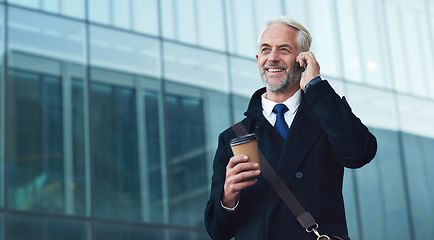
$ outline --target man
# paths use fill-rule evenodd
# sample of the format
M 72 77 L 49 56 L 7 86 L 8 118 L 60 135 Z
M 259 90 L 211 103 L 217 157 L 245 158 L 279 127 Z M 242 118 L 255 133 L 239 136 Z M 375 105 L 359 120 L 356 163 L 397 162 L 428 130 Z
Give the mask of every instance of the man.
M 249 133 L 255 133 L 258 138 L 258 146 L 273 167 L 301 204 L 315 219 L 319 226 L 318 231 L 335 239 L 349 239 L 347 231 L 342 192 L 342 186 L 344 167 L 353 168 L 361 167 L 373 159 L 377 149 L 376 139 L 353 113 L 344 98 L 339 97 L 326 80 L 321 80 L 320 67 L 313 54 L 309 50 L 311 43 L 311 36 L 303 26 L 289 18 L 281 16 L 270 20 L 259 41 L 259 52 L 256 56 L 258 65 L 265 88 L 260 89 L 253 94 L 242 122 Z M 234 156 L 229 144 L 230 140 L 236 137 L 233 129 L 229 128 L 219 135 L 219 143 L 214 162 L 211 192 L 205 213 L 205 222 L 209 235 L 214 239 L 229 239 L 233 237 L 238 240 L 274 239 L 317 239 L 314 234 L 306 232 L 297 221 L 295 217 L 262 176 L 257 164 L 248 161 L 248 157 L 243 155 Z M 290 127 L 288 132 L 279 133 L 276 127 L 278 121 Z M 285 113 L 274 113 L 273 109 L 279 102 L 284 104 Z M 278 114 L 283 114 L 284 120 L 279 120 Z

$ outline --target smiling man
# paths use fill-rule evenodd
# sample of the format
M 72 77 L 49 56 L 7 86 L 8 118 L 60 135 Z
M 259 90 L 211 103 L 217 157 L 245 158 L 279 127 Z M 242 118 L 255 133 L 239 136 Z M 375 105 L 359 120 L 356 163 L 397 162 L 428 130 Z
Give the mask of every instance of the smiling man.
M 352 112 L 345 99 L 338 96 L 327 81 L 320 77 L 320 67 L 313 53 L 309 51 L 312 39 L 308 31 L 296 21 L 284 16 L 269 19 L 266 30 L 259 37 L 257 61 L 262 80 L 266 87 L 254 92 L 242 123 L 249 133 L 255 133 L 258 139 L 258 147 L 301 204 L 316 220 L 319 225 L 318 230 L 334 239 L 349 239 L 347 230 L 342 193 L 342 187 L 344 168 L 358 168 L 373 160 L 377 148 L 376 139 Z M 257 164 L 249 161 L 246 155 L 234 155 L 229 144 L 230 140 L 236 137 L 233 129 L 229 128 L 220 134 L 218 148 L 214 159 L 211 192 L 205 212 L 205 222 L 209 235 L 214 239 L 260 240 L 291 239 L 299 240 L 316 239 L 314 235 L 308 232 L 297 222 L 296 218 L 264 179 Z

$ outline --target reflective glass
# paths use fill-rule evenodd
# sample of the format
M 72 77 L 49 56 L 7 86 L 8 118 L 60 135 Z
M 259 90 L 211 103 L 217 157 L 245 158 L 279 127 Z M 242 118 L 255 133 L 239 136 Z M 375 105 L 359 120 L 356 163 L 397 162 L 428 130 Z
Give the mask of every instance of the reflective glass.
M 4 141 L 5 135 L 3 134 L 5 131 L 4 121 L 5 117 L 5 89 L 4 70 L 3 57 L 0 57 L 0 208 L 4 206 L 5 188 L 4 184 L 5 176 Z M 3 5 L 0 5 L 0 56 L 4 56 L 4 38 L 5 40 L 4 31 L 4 10 Z
M 119 0 L 113 0 L 111 1 L 112 9 L 111 8 L 112 12 L 113 15 L 111 16 L 113 23 L 113 25 L 120 28 L 131 29 L 132 23 L 132 15 L 130 11 L 132 10 L 131 1 Z
M 342 0 L 337 0 L 336 5 L 337 17 L 337 21 L 339 29 L 339 36 L 340 50 L 342 57 L 342 66 L 339 68 L 343 68 L 343 77 L 347 80 L 357 82 L 362 82 L 362 73 L 359 50 L 360 49 L 356 22 L 354 11 L 355 12 L 354 6 L 352 1 Z
M 249 97 L 234 95 L 232 97 L 232 106 L 231 106 L 233 110 L 233 123 L 240 121 L 245 118 L 244 113 L 246 112 L 250 99 Z
M 379 129 L 370 129 L 377 138 L 378 148 L 376 157 L 372 165 L 376 165 L 379 178 L 378 184 L 382 194 L 376 196 L 367 191 L 358 193 L 362 196 L 363 195 L 369 196 L 371 202 L 380 202 L 381 206 L 382 215 L 379 221 L 383 222 L 382 239 L 411 239 L 410 234 L 410 220 L 407 207 L 405 176 L 403 173 L 404 169 L 401 159 L 401 152 L 398 146 L 400 145 L 398 132 Z M 362 225 L 371 228 L 364 231 L 364 237 L 372 240 L 380 235 L 368 235 L 373 231 L 371 224 L 375 224 L 376 220 L 371 216 L 371 211 L 375 211 L 368 206 L 365 210 L 361 209 L 362 216 L 366 214 L 368 223 L 364 221 Z M 366 206 L 362 198 L 360 202 L 363 207 Z M 395 231 L 392 229 L 399 229 L 399 231 Z M 365 180 L 360 179 L 360 182 Z
M 159 35 L 159 25 L 158 4 L 158 0 L 133 0 L 132 3 L 133 4 L 132 11 L 132 18 L 133 30 L 136 31 L 146 33 L 153 35 Z
M 85 70 L 82 64 L 86 61 L 85 32 L 84 24 L 20 9 L 10 7 L 8 32 L 9 48 L 8 62 L 9 66 L 7 92 L 6 96 L 9 102 L 9 107 L 6 116 L 10 124 L 7 127 L 6 136 L 8 167 L 8 180 L 11 184 L 8 193 L 9 206 L 14 209 L 44 211 L 71 214 L 79 214 L 84 215 L 89 209 L 85 199 L 88 197 L 87 191 L 84 158 L 84 116 L 83 112 L 84 94 L 83 80 L 85 75 Z
M 372 88 L 354 84 L 347 84 L 347 100 L 353 111 L 362 121 L 366 125 L 378 128 L 396 131 L 399 127 L 398 122 L 398 115 L 394 106 L 396 103 L 395 96 L 391 93 L 387 91 Z
M 430 5 L 429 18 L 428 20 L 431 27 L 430 32 L 433 33 L 434 33 L 434 2 L 432 1 L 431 0 L 428 4 Z M 427 79 L 429 87 L 430 96 L 433 100 L 434 98 L 434 78 L 430 77 Z M 431 75 L 430 75 L 428 76 L 433 76 Z M 432 69 L 431 67 L 430 69 Z
M 72 1 L 68 0 L 8 0 L 9 3 L 23 6 L 36 9 L 40 9 L 44 11 L 74 17 L 83 19 L 85 16 L 85 11 L 84 4 L 85 0 L 76 0 Z
M 5 222 L 4 219 L 3 214 L 4 213 L 0 212 L 0 240 L 4 240 L 4 236 L 5 232 L 4 227 Z
M 10 7 L 8 15 L 9 19 L 8 30 L 8 43 L 9 51 L 13 51 L 31 53 L 37 55 L 42 55 L 56 59 L 61 59 L 72 62 L 83 63 L 86 61 L 86 45 L 85 41 L 86 33 L 84 23 L 73 21 L 25 10 Z
M 416 231 L 414 231 L 415 239 L 428 239 L 432 237 L 434 233 L 434 229 L 432 227 L 432 223 L 434 220 L 434 208 L 432 204 L 433 200 L 432 182 L 433 176 L 432 165 L 432 155 L 434 152 L 432 147 L 434 143 L 433 137 L 430 139 L 410 134 L 404 133 L 403 136 L 403 143 L 405 159 L 405 165 L 407 174 L 409 202 L 411 209 L 411 217 Z
M 39 8 L 39 4 L 40 0 L 7 0 L 8 3 L 10 3 L 19 5 L 28 7 L 33 8 Z
M 159 44 L 157 40 L 155 39 L 117 31 L 101 27 L 91 26 L 90 29 L 90 61 L 92 66 L 140 74 L 157 77 L 160 76 Z
M 24 240 L 31 239 L 56 240 L 60 239 L 65 240 L 75 240 L 79 239 L 86 240 L 91 240 L 90 227 L 87 221 L 63 218 L 49 217 L 33 215 L 28 215 L 12 213 L 8 214 L 7 232 L 9 240 Z
M 425 79 L 427 79 L 424 69 L 430 66 L 429 69 L 433 65 L 425 65 L 424 57 L 425 53 L 432 55 L 426 47 L 422 45 L 422 36 L 421 32 L 429 30 L 421 28 L 427 25 L 422 25 L 420 15 L 423 13 L 412 8 L 407 7 L 402 10 L 402 16 L 405 20 L 402 24 L 401 28 L 403 32 L 402 35 L 406 44 L 403 49 L 405 52 L 405 57 L 408 59 L 407 64 L 407 70 L 409 74 L 407 80 L 409 84 L 409 92 L 413 93 L 420 96 L 427 96 L 428 94 L 427 89 L 428 91 L 427 85 Z M 417 62 L 413 61 L 414 58 L 423 60 L 421 62 Z M 418 79 L 418 81 L 414 81 L 414 79 Z
M 362 227 L 363 237 L 367 239 L 385 239 L 384 224 L 385 224 L 384 219 L 385 215 L 384 208 L 384 201 L 382 197 L 382 181 L 381 176 L 379 173 L 380 169 L 379 162 L 375 160 L 362 168 L 357 170 L 356 174 L 357 178 L 357 186 L 360 218 Z
M 225 4 L 227 21 L 227 27 L 229 47 L 229 52 L 249 57 L 254 57 L 258 51 L 257 43 L 259 34 L 256 30 L 255 17 L 253 13 L 253 7 L 250 0 L 239 0 L 237 1 L 225 0 Z M 257 25 L 261 27 L 261 24 Z
M 264 87 L 257 64 L 256 60 L 247 60 L 242 58 L 230 57 L 230 64 L 231 92 L 238 95 L 251 98 L 250 97 L 254 92 L 260 88 Z
M 180 2 L 179 1 L 163 0 L 161 3 L 162 27 L 162 31 L 163 37 L 170 39 L 174 39 L 183 42 L 194 44 L 198 44 L 198 25 L 196 17 L 196 1 L 192 0 L 187 0 Z
M 203 225 L 203 203 L 207 202 L 208 194 L 208 182 L 207 161 L 206 140 L 204 99 L 196 93 L 200 93 L 197 89 L 169 84 L 170 93 L 166 92 L 165 102 L 168 130 L 168 148 L 170 196 L 171 224 L 193 226 L 198 227 Z
M 225 43 L 225 34 L 223 14 L 223 4 L 221 0 L 213 0 L 211 1 L 196 1 L 197 5 L 198 29 L 198 44 L 202 46 L 216 49 L 221 50 L 226 50 Z
M 204 103 L 205 115 L 204 119 L 206 132 L 205 131 L 207 154 L 207 163 L 208 177 L 207 179 L 209 182 L 208 186 L 211 186 L 212 165 L 217 147 L 218 137 L 220 133 L 230 125 L 231 121 L 230 117 L 229 96 L 228 94 L 215 91 L 204 91 Z
M 113 10 L 111 8 L 112 6 L 110 5 L 111 1 L 109 0 L 90 0 L 92 1 L 87 1 L 88 3 L 88 15 L 89 21 L 109 25 L 113 24 L 112 23 L 112 17 L 109 13 Z
M 167 80 L 200 87 L 204 88 L 227 92 L 229 87 L 228 84 L 226 70 L 226 56 L 222 54 L 195 48 L 168 42 L 163 42 L 164 56 L 164 68 L 165 72 L 164 75 Z
M 93 193 L 94 209 L 95 216 L 106 218 L 115 218 L 133 220 L 141 220 L 140 201 L 140 183 L 139 176 L 137 122 L 136 97 L 136 92 L 134 88 L 127 86 L 107 84 L 94 81 L 91 84 L 91 97 L 90 101 L 92 105 L 91 119 L 92 145 L 92 154 L 94 181 Z M 94 80 L 96 73 L 92 72 L 92 80 Z M 110 73 L 104 72 L 109 76 Z
M 265 1 L 259 0 L 255 0 L 253 5 L 255 10 L 254 11 L 255 17 L 254 15 L 255 20 L 254 22 L 256 25 L 256 39 L 252 39 L 253 41 L 257 41 L 257 39 L 261 33 L 265 28 L 266 21 L 267 21 L 271 18 L 277 16 L 282 15 L 282 1 L 278 0 L 269 0 Z
M 94 231 L 95 240 L 149 240 L 169 240 L 168 228 L 163 228 L 151 226 L 135 225 L 121 224 L 117 223 L 101 222 L 96 222 L 94 226 Z
M 83 89 L 80 79 L 73 80 L 75 86 L 68 88 L 71 93 L 71 99 L 66 108 L 62 89 L 61 78 L 48 75 L 37 74 L 20 70 L 9 70 L 8 92 L 7 96 L 9 107 L 6 115 L 9 122 L 6 133 L 8 177 L 8 199 L 9 207 L 13 209 L 28 210 L 73 214 L 85 214 L 87 206 L 85 201 L 86 192 L 83 156 L 83 114 L 82 103 Z M 68 115 L 77 121 L 73 124 L 63 125 L 66 114 L 65 110 L 70 111 Z M 67 143 L 71 138 L 76 141 Z
M 434 111 L 431 110 L 434 109 L 434 102 L 422 99 L 413 98 L 408 96 L 398 95 L 397 101 L 398 107 L 398 114 L 400 122 L 401 131 L 417 135 L 429 137 L 434 139 L 434 128 L 431 126 L 434 121 Z
M 389 45 L 391 57 L 391 63 L 393 74 L 393 78 L 395 89 L 401 92 L 410 92 L 409 70 L 408 64 L 411 60 L 404 56 L 407 54 L 402 50 L 405 49 L 404 40 L 402 36 L 402 25 L 398 24 L 401 20 L 400 9 L 400 5 L 395 3 L 387 2 L 385 5 L 387 21 L 388 25 L 389 41 Z
M 332 1 L 328 0 L 310 2 L 308 8 L 310 11 L 310 20 L 312 24 L 308 30 L 313 37 L 311 51 L 314 53 L 317 60 L 321 67 L 321 73 L 336 77 L 340 77 L 342 72 L 341 69 L 342 67 L 341 62 L 337 54 L 338 53 L 337 38 L 337 32 L 335 26 L 335 21 L 334 14 L 322 14 L 325 12 L 332 13 L 333 11 Z
M 286 0 L 288 1 L 284 1 L 285 13 L 286 15 L 300 23 L 308 29 L 309 29 L 309 24 L 307 10 L 307 1 L 291 0 Z
M 379 86 L 390 87 L 391 85 L 387 75 L 388 61 L 385 61 L 386 51 L 386 46 L 380 39 L 385 39 L 384 32 L 383 17 L 380 10 L 382 9 L 379 1 L 373 0 L 356 0 L 355 5 L 357 20 L 357 26 L 356 28 L 359 33 L 359 43 L 361 47 L 361 52 L 362 58 L 361 69 L 363 69 L 364 83 Z
M 166 167 L 161 156 L 161 143 L 160 130 L 162 127 L 160 122 L 159 105 L 159 95 L 158 91 L 145 89 L 142 93 L 142 101 L 144 101 L 142 108 L 144 112 L 144 120 L 143 118 L 145 132 L 144 143 L 141 144 L 140 152 L 142 150 L 144 156 L 139 163 L 141 167 L 140 175 L 142 186 L 140 189 L 141 193 L 142 213 L 142 219 L 147 222 L 156 222 L 160 223 L 167 222 L 166 216 L 168 207 L 166 206 L 167 198 L 167 194 L 165 186 L 167 185 L 166 176 L 163 172 L 165 172 Z
M 416 84 L 417 81 L 411 81 L 415 88 L 418 90 L 413 93 L 421 92 L 420 96 L 434 97 L 434 78 L 430 77 L 434 75 L 434 68 L 430 66 L 434 66 L 434 47 L 431 43 L 429 18 L 422 12 L 418 12 L 419 19 L 418 23 L 421 30 L 419 32 L 421 36 L 419 40 L 421 43 L 421 55 L 419 56 L 423 63 L 423 72 L 424 78 L 422 79 L 420 84 Z
M 356 182 L 357 184 L 356 174 L 357 170 L 349 169 L 345 169 L 343 185 L 343 194 L 345 206 L 345 210 L 348 230 L 349 237 L 352 239 L 361 239 L 360 236 L 362 229 L 360 229 L 359 214 L 359 208 L 357 196 L 357 187 Z
M 185 239 L 192 240 L 206 240 L 210 239 L 208 234 L 204 231 L 201 232 L 197 231 L 192 231 L 176 229 L 172 231 L 172 239 L 175 240 L 187 240 Z

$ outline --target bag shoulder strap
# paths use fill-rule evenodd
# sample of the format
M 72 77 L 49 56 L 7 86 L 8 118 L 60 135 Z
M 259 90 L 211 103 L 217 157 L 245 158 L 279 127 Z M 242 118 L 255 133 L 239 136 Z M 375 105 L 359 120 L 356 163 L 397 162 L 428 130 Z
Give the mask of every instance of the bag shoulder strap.
M 266 180 L 287 206 L 296 217 L 298 222 L 308 231 L 312 231 L 312 230 L 317 228 L 318 226 L 316 222 L 309 212 L 305 211 L 305 210 L 297 199 L 294 195 L 275 171 L 269 163 L 265 156 L 264 156 L 260 150 L 258 150 L 261 167 L 261 171 L 263 175 Z M 247 130 L 241 122 L 239 122 L 231 126 L 231 127 L 237 136 L 242 136 L 248 134 Z

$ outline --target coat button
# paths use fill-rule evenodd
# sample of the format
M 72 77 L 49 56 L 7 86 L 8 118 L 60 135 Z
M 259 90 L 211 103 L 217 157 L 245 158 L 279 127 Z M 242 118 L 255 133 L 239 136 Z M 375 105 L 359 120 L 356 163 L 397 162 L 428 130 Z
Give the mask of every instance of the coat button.
M 301 179 L 303 177 L 303 173 L 301 172 L 297 172 L 296 174 L 296 178 L 299 179 Z

